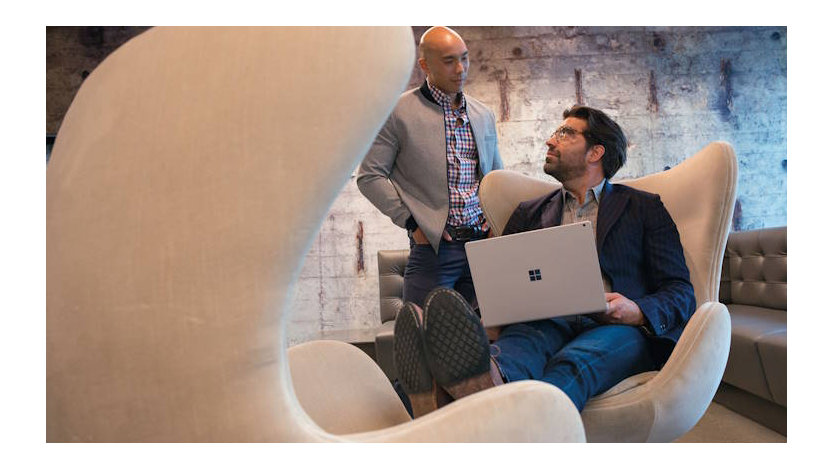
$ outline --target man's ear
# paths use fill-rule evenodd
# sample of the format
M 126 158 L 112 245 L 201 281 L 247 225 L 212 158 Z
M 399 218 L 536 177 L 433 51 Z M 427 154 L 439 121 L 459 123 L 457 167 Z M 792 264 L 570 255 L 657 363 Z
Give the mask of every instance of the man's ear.
M 591 147 L 587 153 L 588 162 L 591 163 L 599 162 L 605 153 L 605 149 L 603 145 L 598 144 Z
M 421 57 L 419 58 L 418 59 L 418 64 L 425 75 L 428 76 L 428 69 L 427 64 L 425 58 Z

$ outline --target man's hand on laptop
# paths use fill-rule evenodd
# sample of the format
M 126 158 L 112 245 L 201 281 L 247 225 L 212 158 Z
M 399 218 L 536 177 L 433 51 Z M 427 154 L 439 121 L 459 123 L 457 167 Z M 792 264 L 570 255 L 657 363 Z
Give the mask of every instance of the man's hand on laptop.
M 631 300 L 619 293 L 614 292 L 612 293 L 605 293 L 607 308 L 606 312 L 596 315 L 596 319 L 602 323 L 619 324 L 624 324 L 638 326 L 645 324 L 645 317 L 637 304 Z

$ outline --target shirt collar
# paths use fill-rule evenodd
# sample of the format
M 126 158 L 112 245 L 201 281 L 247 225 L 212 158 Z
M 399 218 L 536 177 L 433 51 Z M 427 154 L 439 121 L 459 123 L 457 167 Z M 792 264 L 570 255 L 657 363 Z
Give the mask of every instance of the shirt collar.
M 597 185 L 587 190 L 593 195 L 594 200 L 599 204 L 601 200 L 601 195 L 607 181 L 604 177 L 601 182 Z M 563 190 L 564 197 L 568 197 L 575 198 L 568 190 Z M 588 202 L 586 199 L 586 203 Z
M 435 86 L 427 79 L 426 81 L 428 85 L 429 90 L 432 96 L 441 106 L 448 107 L 453 107 L 453 101 L 451 97 Z M 461 103 L 460 108 L 465 108 L 466 105 L 465 96 L 462 92 L 457 93 L 461 99 Z

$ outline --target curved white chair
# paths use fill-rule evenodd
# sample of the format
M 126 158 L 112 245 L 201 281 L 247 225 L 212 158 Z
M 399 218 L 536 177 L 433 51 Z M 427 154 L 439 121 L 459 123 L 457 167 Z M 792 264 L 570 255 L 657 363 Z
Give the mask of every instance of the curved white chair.
M 544 383 L 523 382 L 473 396 L 411 422 L 381 371 L 359 350 L 343 343 L 315 342 L 286 350 L 285 336 L 290 288 L 327 210 L 366 151 L 406 84 L 414 63 L 414 40 L 410 28 L 153 28 L 113 52 L 85 81 L 64 119 L 47 170 L 47 316 L 46 425 L 48 442 L 512 441 L 583 441 L 584 433 L 579 415 L 562 392 Z
M 705 412 L 719 385 L 729 353 L 730 337 L 730 319 L 726 307 L 717 301 L 723 255 L 729 233 L 737 186 L 737 162 L 734 151 L 728 143 L 714 142 L 670 170 L 621 183 L 658 194 L 678 227 L 698 307 L 684 331 L 670 358 L 660 371 L 648 372 L 628 378 L 606 392 L 591 399 L 581 413 L 588 442 L 668 442 L 680 437 L 694 426 Z M 541 180 L 507 170 L 499 170 L 488 174 L 482 182 L 480 192 L 481 202 L 491 227 L 500 234 L 518 203 L 551 192 L 560 186 L 558 182 Z

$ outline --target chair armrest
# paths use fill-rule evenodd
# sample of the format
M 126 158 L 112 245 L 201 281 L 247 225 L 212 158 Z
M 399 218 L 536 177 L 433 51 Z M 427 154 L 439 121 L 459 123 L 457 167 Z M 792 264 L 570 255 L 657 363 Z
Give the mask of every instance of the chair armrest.
M 664 367 L 651 383 L 655 397 L 655 406 L 657 414 L 675 415 L 675 419 L 663 420 L 671 426 L 667 429 L 654 429 L 655 441 L 670 441 L 682 435 L 693 427 L 703 415 L 716 392 L 727 362 L 729 352 L 731 333 L 730 317 L 726 306 L 718 302 L 706 302 L 698 308 L 686 327 L 672 354 Z
M 323 431 L 337 435 L 381 429 L 411 420 L 408 413 L 384 373 L 369 356 L 355 346 L 344 342 L 327 340 L 318 340 L 297 345 L 288 349 L 288 359 L 295 395 L 303 410 Z
M 690 430 L 704 414 L 718 387 L 726 365 L 730 346 L 730 318 L 726 306 L 718 302 L 705 302 L 694 313 L 687 325 L 671 356 L 660 372 L 643 385 L 632 388 L 620 394 L 592 399 L 583 411 L 582 415 L 589 442 L 610 442 L 621 441 L 625 438 L 637 442 L 670 442 Z
M 313 341 L 289 348 L 290 367 L 297 398 L 306 413 L 325 434 L 318 436 L 324 440 L 375 442 L 585 442 L 585 434 L 579 414 L 569 398 L 558 388 L 539 381 L 521 381 L 489 389 L 466 397 L 418 419 L 412 421 L 387 379 L 368 356 L 352 345 L 335 341 Z
M 366 442 L 585 442 L 585 434 L 580 416 L 572 402 L 561 390 L 544 382 L 528 380 L 502 385 L 468 396 L 413 421 L 380 431 L 357 434 L 342 437 L 350 440 Z

